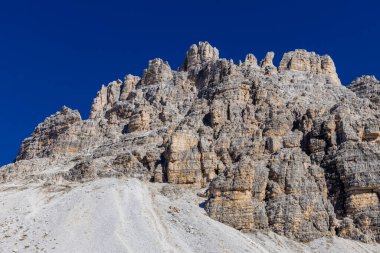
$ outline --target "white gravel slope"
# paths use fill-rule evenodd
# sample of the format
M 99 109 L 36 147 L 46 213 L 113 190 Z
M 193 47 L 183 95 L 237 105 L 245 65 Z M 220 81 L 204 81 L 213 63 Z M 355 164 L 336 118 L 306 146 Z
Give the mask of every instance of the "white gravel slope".
M 294 242 L 283 237 L 270 233 L 266 235 L 261 233 L 245 234 L 209 218 L 201 207 L 204 199 L 196 196 L 196 191 L 165 184 L 154 184 L 144 183 L 136 179 L 102 179 L 97 181 L 67 186 L 47 186 L 29 185 L 25 187 L 6 185 L 0 185 L 0 252 L 66 252 L 70 253 L 119 252 L 219 252 L 346 252 L 380 252 L 380 246 L 361 243 L 340 238 L 320 239 L 307 245 Z

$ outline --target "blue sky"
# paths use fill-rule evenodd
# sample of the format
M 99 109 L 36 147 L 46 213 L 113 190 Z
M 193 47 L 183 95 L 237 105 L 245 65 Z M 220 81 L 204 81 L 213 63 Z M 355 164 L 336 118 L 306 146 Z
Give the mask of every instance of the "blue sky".
M 380 57 L 380 1 L 332 1 L 284 1 L 239 1 L 112 1 L 87 0 L 65 1 L 38 1 L 14 0 L 2 2 L 0 8 L 0 84 L 1 88 L 0 111 L 1 115 L 0 134 L 0 165 L 11 162 L 16 155 L 22 140 L 31 134 L 36 125 L 65 105 L 80 111 L 83 118 L 87 118 L 92 101 L 101 85 L 116 79 L 121 79 L 127 74 L 141 75 L 149 60 L 158 57 L 168 61 L 172 68 L 177 68 L 183 60 L 186 51 L 190 45 L 199 41 L 208 41 L 220 50 L 221 57 L 232 58 L 236 62 L 248 53 L 254 53 L 260 60 L 268 50 L 276 53 L 275 62 L 279 62 L 284 52 L 298 48 L 302 48 L 322 54 L 330 54 L 334 60 L 340 77 L 343 83 L 347 84 L 356 77 L 365 74 L 373 74 L 380 77 L 379 61 Z

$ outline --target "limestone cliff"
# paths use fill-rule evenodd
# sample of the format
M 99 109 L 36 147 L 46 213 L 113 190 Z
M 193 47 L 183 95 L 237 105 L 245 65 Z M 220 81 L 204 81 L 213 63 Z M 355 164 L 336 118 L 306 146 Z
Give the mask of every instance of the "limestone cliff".
M 153 182 L 165 182 L 196 187 L 207 187 L 205 207 L 210 217 L 243 231 L 269 230 L 303 242 L 321 237 L 335 235 L 369 242 L 380 241 L 380 116 L 378 95 L 368 90 L 378 90 L 379 82 L 373 77 L 361 77 L 348 87 L 341 86 L 332 58 L 303 50 L 285 53 L 278 68 L 273 65 L 274 53 L 270 52 L 259 64 L 254 54 L 248 54 L 244 62 L 236 65 L 233 61 L 219 58 L 219 51 L 206 42 L 191 46 L 181 67 L 173 71 L 168 63 L 160 59 L 151 60 L 141 78 L 129 75 L 122 81 L 118 80 L 102 87 L 94 100 L 89 119 L 83 121 L 78 112 L 65 107 L 38 125 L 32 135 L 23 142 L 15 163 L 7 165 L 0 170 L 0 181 L 10 181 L 16 178 L 29 181 L 46 180 L 57 182 L 67 180 L 86 181 L 99 177 L 122 176 L 136 177 Z M 46 168 L 59 168 L 52 172 L 41 174 Z

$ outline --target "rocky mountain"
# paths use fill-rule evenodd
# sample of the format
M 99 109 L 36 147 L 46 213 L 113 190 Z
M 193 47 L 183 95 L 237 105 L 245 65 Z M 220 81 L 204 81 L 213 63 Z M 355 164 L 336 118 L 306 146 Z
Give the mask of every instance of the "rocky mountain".
M 368 99 L 372 102 L 377 104 L 378 106 L 380 103 L 380 82 L 374 77 L 376 76 L 362 76 L 353 81 L 349 87 L 348 88 L 355 92 L 357 96 Z
M 173 71 L 168 63 L 160 59 L 151 60 L 141 77 L 129 75 L 102 87 L 94 100 L 89 119 L 83 120 L 79 112 L 65 107 L 37 126 L 32 135 L 24 140 L 15 162 L 0 168 L 0 183 L 5 184 L 13 182 L 61 184 L 90 181 L 106 177 L 128 177 L 154 183 L 166 183 L 204 190 L 199 194 L 205 198 L 204 208 L 210 217 L 243 232 L 268 231 L 301 242 L 308 242 L 318 238 L 336 236 L 369 243 L 380 242 L 380 110 L 379 83 L 374 76 L 362 76 L 346 87 L 340 83 L 333 60 L 329 57 L 299 49 L 285 54 L 277 68 L 273 63 L 274 53 L 270 52 L 259 63 L 253 54 L 248 54 L 244 62 L 235 63 L 231 60 L 219 58 L 219 51 L 205 41 L 190 47 L 180 68 Z

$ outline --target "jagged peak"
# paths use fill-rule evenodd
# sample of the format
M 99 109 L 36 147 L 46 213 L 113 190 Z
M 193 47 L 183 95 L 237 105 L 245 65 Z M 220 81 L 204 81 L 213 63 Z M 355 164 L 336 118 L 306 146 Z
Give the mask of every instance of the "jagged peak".
M 53 121 L 57 123 L 59 122 L 68 121 L 73 121 L 73 122 L 82 120 L 81 119 L 81 116 L 78 110 L 75 110 L 68 107 L 64 105 L 65 106 L 62 106 L 60 110 L 53 114 L 45 118 L 45 119 L 43 122 L 39 123 L 36 129 L 39 129 L 43 127 Z
M 142 85 L 150 85 L 165 82 L 170 80 L 174 77 L 173 76 L 172 70 L 168 62 L 163 60 L 159 58 L 155 58 L 155 59 L 149 61 L 149 64 L 147 69 L 145 69 L 141 80 Z
M 170 67 L 168 62 L 160 58 L 155 58 L 151 60 L 149 60 L 148 65 L 148 69 L 151 68 L 153 68 L 158 65 L 166 65 Z
M 180 69 L 183 70 L 188 70 L 188 69 L 204 63 L 210 61 L 215 61 L 219 59 L 219 50 L 216 48 L 212 46 L 206 41 L 204 42 L 199 42 L 197 46 L 196 44 L 191 45 L 190 49 L 187 51 L 185 59 Z
M 250 65 L 257 66 L 257 59 L 254 54 L 250 53 L 246 55 L 245 60 L 245 65 Z
M 354 92 L 358 97 L 362 98 L 366 98 L 370 100 L 372 102 L 378 105 L 380 105 L 380 81 L 376 79 L 377 78 L 373 75 L 364 75 L 362 76 L 357 78 L 348 85 L 347 88 Z
M 102 114 L 104 110 L 108 109 L 119 100 L 123 82 L 119 79 L 111 82 L 106 86 L 103 84 L 97 94 L 97 95 L 93 101 L 89 118 L 92 119 L 98 117 Z
M 376 75 L 363 75 L 359 77 L 358 77 L 353 81 L 352 81 L 350 85 L 362 83 L 376 83 L 380 84 L 380 81 L 374 76 Z
M 203 187 L 209 186 L 205 209 L 212 218 L 244 231 L 259 229 L 272 230 L 298 240 L 306 241 L 336 234 L 358 239 L 357 233 L 361 233 L 368 241 L 380 238 L 379 222 L 373 224 L 373 229 L 352 219 L 347 225 L 340 225 L 335 219 L 350 219 L 360 213 L 365 223 L 379 212 L 379 200 L 377 192 L 380 186 L 380 176 L 373 169 L 380 166 L 380 141 L 378 107 L 364 99 L 359 99 L 344 87 L 325 85 L 329 79 L 337 78 L 332 59 L 328 56 L 321 56 L 305 50 L 296 50 L 285 54 L 279 72 L 273 64 L 274 52 L 269 52 L 261 63 L 262 69 L 255 67 L 237 67 L 232 60 L 216 58 L 216 51 L 207 43 L 191 46 L 194 53 L 188 52 L 194 61 L 188 72 L 173 72 L 168 63 L 159 58 L 151 60 L 141 79 L 128 74 L 123 82 L 117 79 L 101 89 L 94 103 L 91 114 L 95 119 L 80 121 L 79 114 L 64 107 L 60 113 L 41 124 L 35 133 L 23 143 L 18 159 L 47 158 L 71 166 L 60 170 L 56 177 L 57 182 L 83 180 L 112 176 L 134 176 L 148 181 L 173 183 Z M 378 93 L 374 93 L 371 85 L 357 85 L 358 95 L 377 103 Z M 25 169 L 30 179 L 39 179 L 41 174 Z M 254 55 L 246 56 L 247 63 L 256 63 Z M 335 187 L 337 191 L 330 194 L 329 190 Z M 121 102 L 123 92 L 126 100 Z M 89 159 L 94 163 L 86 165 Z M 52 175 L 48 167 L 47 174 Z M 282 226 L 287 221 L 289 226 Z M 375 78 L 362 77 L 371 80 Z
M 142 79 L 138 76 L 136 76 L 131 74 L 127 74 L 124 78 L 124 82 L 135 79 Z
M 112 81 L 106 85 L 102 85 L 100 90 L 97 92 L 97 96 L 94 98 L 93 103 L 91 108 L 90 119 L 96 118 L 101 116 L 106 111 L 112 107 L 113 105 L 119 101 L 126 101 L 131 91 L 135 88 L 137 84 L 141 79 L 139 76 L 135 76 L 131 74 L 129 74 L 124 77 L 124 82 L 119 79 Z
M 131 91 L 135 88 L 137 84 L 141 79 L 139 76 L 136 76 L 129 74 L 124 77 L 124 82 L 120 96 L 120 101 L 126 101 Z
M 275 54 L 274 52 L 270 51 L 269 53 L 268 51 L 264 59 L 260 61 L 260 67 L 264 68 L 267 67 L 274 67 L 273 61 Z
M 335 72 L 335 67 L 334 63 L 332 59 L 329 55 L 325 55 L 321 56 L 313 52 L 308 51 L 304 49 L 294 49 L 296 50 L 284 53 L 282 60 L 280 62 L 279 71 L 291 70 L 296 71 L 306 71 L 320 73 L 326 72 L 327 73 L 331 73 Z
M 65 105 L 64 104 L 61 108 L 60 113 L 64 114 L 68 113 L 71 109 Z
M 340 81 L 336 72 L 336 68 L 334 63 L 332 59 L 329 55 L 325 55 L 321 56 L 314 52 L 310 52 L 304 49 L 296 49 L 296 50 L 288 52 L 284 54 L 282 59 L 278 68 L 280 72 L 289 71 L 294 71 L 307 72 L 315 74 L 325 74 L 329 76 L 329 80 L 328 81 L 334 84 L 340 84 Z
M 80 117 L 80 114 L 78 110 L 75 110 L 70 108 L 65 105 L 63 105 L 60 110 L 60 111 L 57 112 L 49 117 L 49 118 L 58 116 L 59 115 L 76 115 Z

